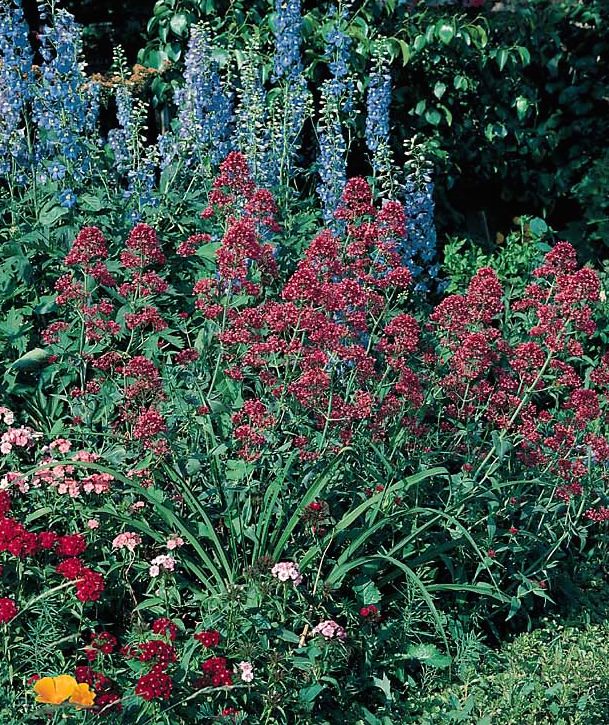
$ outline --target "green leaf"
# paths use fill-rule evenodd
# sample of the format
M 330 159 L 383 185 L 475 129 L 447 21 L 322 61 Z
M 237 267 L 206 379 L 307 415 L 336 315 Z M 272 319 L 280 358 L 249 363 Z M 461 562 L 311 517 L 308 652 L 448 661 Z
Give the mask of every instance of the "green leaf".
M 385 672 L 382 678 L 372 677 L 374 686 L 382 690 L 384 694 L 387 701 L 391 701 L 393 699 L 391 691 L 391 683 Z
M 23 326 L 23 316 L 20 311 L 15 308 L 11 308 L 8 312 L 0 327 L 5 334 L 9 337 L 13 337 L 19 333 Z
M 49 353 L 45 350 L 41 348 L 35 348 L 29 351 L 16 360 L 11 366 L 12 369 L 27 372 L 36 370 L 42 367 L 46 363 Z
M 450 656 L 442 654 L 435 645 L 429 644 L 410 645 L 406 653 L 410 658 L 415 659 L 424 664 L 439 669 L 443 669 L 449 667 L 452 661 Z
M 401 50 L 402 54 L 402 58 L 403 66 L 407 64 L 410 58 L 410 47 L 403 39 L 398 40 Z
M 502 48 L 497 51 L 496 57 L 496 61 L 499 67 L 499 69 L 501 72 L 504 68 L 509 58 L 509 53 L 507 49 Z
M 41 224 L 46 227 L 52 227 L 59 219 L 68 214 L 69 210 L 58 205 L 53 200 L 46 203 L 40 211 L 38 219 Z
M 187 16 L 183 13 L 177 13 L 170 19 L 170 26 L 175 35 L 179 37 L 185 37 L 188 33 L 188 20 Z
M 548 226 L 546 222 L 542 219 L 538 217 L 531 219 L 528 225 L 530 232 L 535 236 L 541 237 L 548 232 Z
M 299 701 L 307 705 L 311 705 L 317 697 L 326 687 L 318 683 L 316 683 L 309 686 L 302 688 L 299 692 Z
M 363 605 L 375 604 L 381 601 L 382 597 L 380 592 L 376 585 L 372 581 L 368 580 L 362 584 L 352 586 L 352 588 L 359 602 Z
M 424 35 L 417 35 L 415 39 L 414 38 L 413 46 L 415 50 L 417 52 L 422 50 L 426 45 L 426 39 Z
M 440 100 L 446 91 L 447 87 L 445 83 L 439 81 L 435 84 L 433 92 L 436 97 Z
M 512 618 L 519 611 L 521 607 L 521 603 L 520 599 L 516 597 L 512 597 L 510 605 L 510 609 L 507 618 L 506 616 L 506 621 Z
M 207 260 L 214 262 L 216 257 L 216 251 L 223 245 L 220 243 L 207 243 L 202 246 L 197 250 L 196 255 L 201 258 Z
M 453 80 L 453 85 L 455 89 L 460 90 L 467 90 L 469 85 L 466 77 L 462 75 L 456 75 Z
M 528 99 L 520 95 L 516 100 L 516 107 L 517 113 L 519 120 L 523 120 L 526 115 L 529 105 L 530 105 Z
M 97 212 L 104 208 L 103 202 L 96 196 L 92 194 L 83 194 L 79 196 L 79 205 L 82 210 L 88 211 Z
M 494 450 L 497 457 L 500 462 L 512 448 L 512 444 L 508 441 L 503 438 L 498 431 L 492 431 L 492 438 Z
M 430 124 L 434 126 L 438 126 L 442 119 L 440 112 L 436 109 L 429 109 L 425 114 L 425 118 Z
M 521 60 L 524 65 L 529 65 L 531 60 L 530 52 L 527 48 L 519 45 L 516 49 L 520 56 Z
M 445 44 L 449 44 L 455 36 L 455 30 L 452 24 L 451 24 L 446 21 L 440 21 L 436 26 L 436 34 L 439 39 Z

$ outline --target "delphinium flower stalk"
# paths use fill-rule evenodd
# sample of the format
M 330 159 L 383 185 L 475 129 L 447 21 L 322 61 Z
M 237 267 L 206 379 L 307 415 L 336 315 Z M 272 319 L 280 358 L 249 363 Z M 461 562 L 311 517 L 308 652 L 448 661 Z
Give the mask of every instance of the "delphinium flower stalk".
M 261 63 L 256 40 L 245 57 L 240 72 L 240 87 L 238 91 L 239 103 L 236 113 L 236 121 L 234 142 L 238 150 L 245 155 L 253 176 L 257 183 L 267 188 L 277 182 L 278 166 L 271 149 L 271 134 L 269 126 L 269 112 L 267 104 L 267 93 L 262 82 L 260 70 Z
M 175 101 L 178 108 L 178 136 L 186 158 L 191 164 L 217 164 L 228 154 L 230 147 L 231 128 L 233 121 L 233 102 L 232 93 L 225 88 L 221 78 L 219 65 L 213 56 L 213 49 L 208 28 L 203 24 L 193 26 L 185 59 L 184 86 L 175 93 Z
M 311 96 L 303 71 L 303 65 L 301 55 L 302 32 L 301 0 L 276 0 L 275 11 L 275 51 L 272 80 L 282 91 L 276 94 L 271 105 L 271 132 L 274 161 L 278 168 L 278 181 L 287 189 L 294 159 L 299 150 L 298 141 L 305 121 L 310 112 Z
M 422 143 L 414 139 L 406 144 L 405 178 L 403 188 L 405 209 L 407 221 L 406 227 L 407 231 L 406 238 L 402 248 L 404 258 L 416 282 L 415 290 L 424 291 L 428 289 L 428 281 L 437 278 L 439 267 L 435 262 L 437 240 L 434 217 L 434 206 L 432 174 L 432 168 Z
M 118 174 L 118 183 L 123 185 L 123 194 L 131 201 L 126 212 L 132 223 L 141 219 L 144 208 L 157 206 L 159 198 L 154 194 L 159 160 L 159 149 L 155 146 L 147 146 L 146 140 L 148 108 L 145 102 L 135 96 L 129 81 L 128 67 L 124 52 L 120 46 L 115 49 L 112 70 L 118 82 L 115 87 L 116 117 L 119 126 L 108 131 L 108 145 L 112 151 L 114 159 L 114 167 Z M 128 185 L 124 188 L 125 180 Z
M 27 106 L 31 99 L 31 91 L 34 81 L 32 68 L 33 55 L 28 36 L 28 28 L 21 5 L 21 0 L 8 1 L 0 6 L 0 176 L 12 175 L 11 181 L 23 182 L 25 177 L 24 173 L 31 161 L 27 134 L 26 119 Z
M 115 90 L 116 116 L 119 126 L 108 131 L 108 143 L 114 158 L 114 167 L 119 174 L 126 174 L 137 161 L 136 157 L 139 144 L 139 132 L 134 121 L 133 104 L 134 100 L 131 92 L 125 83 L 120 83 Z
M 353 99 L 355 91 L 355 83 L 350 71 L 350 63 L 352 39 L 346 32 L 348 21 L 347 5 L 342 4 L 337 8 L 333 6 L 329 12 L 329 20 L 331 24 L 325 35 L 325 58 L 334 83 L 335 93 L 341 99 L 341 109 L 344 114 L 351 114 L 353 110 Z
M 353 80 L 349 75 L 349 65 L 351 38 L 344 32 L 347 18 L 345 10 L 341 7 L 338 11 L 334 7 L 330 14 L 331 25 L 326 35 L 325 57 L 332 77 L 322 83 L 322 110 L 317 129 L 319 144 L 319 156 L 318 160 L 320 180 L 317 190 L 322 203 L 324 221 L 334 227 L 337 223 L 334 215 L 339 203 L 346 181 L 346 166 L 348 149 L 345 137 L 353 120 L 353 105 L 354 85 Z
M 391 195 L 395 188 L 394 167 L 393 158 L 390 145 L 390 110 L 392 90 L 391 76 L 387 67 L 387 61 L 382 51 L 376 54 L 374 62 L 374 68 L 370 75 L 366 102 L 367 110 L 365 134 L 366 143 L 371 155 L 371 163 L 377 192 Z
M 336 223 L 334 216 L 346 183 L 346 163 L 347 147 L 344 136 L 340 110 L 340 96 L 336 96 L 336 87 L 331 79 L 322 83 L 321 96 L 321 116 L 317 128 L 319 147 L 318 167 L 320 179 L 317 191 L 321 201 L 324 221 L 333 228 Z
M 99 100 L 99 94 L 94 84 L 88 82 L 81 59 L 82 41 L 80 27 L 76 24 L 72 15 L 65 10 L 57 10 L 48 19 L 52 24 L 44 27 L 40 37 L 41 42 L 40 51 L 42 58 L 40 82 L 36 84 L 32 105 L 33 116 L 38 129 L 37 160 L 47 165 L 64 164 L 67 171 L 62 194 L 70 196 L 69 179 L 78 182 L 89 176 L 93 167 L 91 153 L 95 140 L 91 135 L 91 121 L 96 117 L 97 111 L 95 107 Z

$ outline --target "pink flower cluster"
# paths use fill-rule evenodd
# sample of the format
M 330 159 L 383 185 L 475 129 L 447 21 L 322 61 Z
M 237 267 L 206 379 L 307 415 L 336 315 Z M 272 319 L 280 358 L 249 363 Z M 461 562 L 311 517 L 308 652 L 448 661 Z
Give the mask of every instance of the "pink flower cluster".
M 149 571 L 149 577 L 157 577 L 163 572 L 171 573 L 175 570 L 176 560 L 172 557 L 168 555 L 159 555 L 150 562 Z
M 138 545 L 142 542 L 141 536 L 133 532 L 126 531 L 116 536 L 112 543 L 112 547 L 118 549 L 126 549 L 130 552 L 133 553 Z
M 271 574 L 282 582 L 286 582 L 291 580 L 294 584 L 296 586 L 302 583 L 303 579 L 298 565 L 292 562 L 281 562 L 274 565 L 271 570 Z
M 333 620 L 324 620 L 317 625 L 312 631 L 312 635 L 321 635 L 327 640 L 337 639 L 341 641 L 346 640 L 347 636 L 346 630 L 340 625 Z
M 28 427 L 22 426 L 18 428 L 10 428 L 1 435 L 0 440 L 0 452 L 6 455 L 10 453 L 14 447 L 23 448 L 31 447 L 35 440 L 41 438 L 42 434 L 34 431 Z

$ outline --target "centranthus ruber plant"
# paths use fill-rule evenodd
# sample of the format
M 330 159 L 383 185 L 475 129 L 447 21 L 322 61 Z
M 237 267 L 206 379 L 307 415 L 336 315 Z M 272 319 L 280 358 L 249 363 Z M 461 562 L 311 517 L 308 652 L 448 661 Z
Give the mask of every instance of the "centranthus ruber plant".
M 446 297 L 430 312 L 415 308 L 411 274 L 401 254 L 408 221 L 399 202 L 375 199 L 366 180 L 358 177 L 347 182 L 332 228 L 320 229 L 296 260 L 287 251 L 302 246 L 287 238 L 271 194 L 255 185 L 243 156 L 233 152 L 222 165 L 197 229 L 172 251 L 152 227 L 138 223 L 125 240 L 108 240 L 96 227 L 86 227 L 75 237 L 56 285 L 56 314 L 43 333 L 48 359 L 39 384 L 63 406 L 63 436 L 51 443 L 53 462 L 31 462 L 34 480 L 46 480 L 54 495 L 77 498 L 90 487 L 104 499 L 86 511 L 79 526 L 113 562 L 109 587 L 120 587 L 136 613 L 144 609 L 160 618 L 203 621 L 206 643 L 226 634 L 237 669 L 230 669 L 227 657 L 209 654 L 196 685 L 182 678 L 169 650 L 141 671 L 135 694 L 148 702 L 169 702 L 178 692 L 195 697 L 198 688 L 266 682 L 265 713 L 278 712 L 281 688 L 275 657 L 291 663 L 306 651 L 321 675 L 330 675 L 352 648 L 369 652 L 369 638 L 356 636 L 352 627 L 388 627 L 369 660 L 362 655 L 358 678 L 379 677 L 372 663 L 383 657 L 384 642 L 400 636 L 390 617 L 415 598 L 427 608 L 427 633 L 450 649 L 445 617 L 437 601 L 469 601 L 477 612 L 515 614 L 524 602 L 553 598 L 566 572 L 566 559 L 602 540 L 596 533 L 609 517 L 606 492 L 608 449 L 606 425 L 609 355 L 595 355 L 595 319 L 602 306 L 598 276 L 590 267 L 579 268 L 572 246 L 560 242 L 547 254 L 521 295 L 506 294 L 492 269 L 478 270 L 465 294 Z M 31 435 L 12 423 L 0 442 L 11 454 L 29 444 Z M 71 452 L 82 447 L 93 453 L 75 460 Z M 79 555 L 71 552 L 60 565 L 66 570 Z M 261 606 L 269 607 L 268 626 L 258 617 Z M 255 637 L 249 648 L 237 630 Z M 321 691 L 308 691 L 310 709 Z M 63 573 L 76 582 L 83 569 Z M 76 472 L 53 480 L 53 470 Z
M 51 369 L 72 382 L 66 389 L 75 435 L 96 435 L 104 447 L 120 443 L 136 469 L 143 460 L 155 475 L 169 476 L 182 504 L 195 507 L 215 545 L 216 580 L 236 576 L 208 513 L 228 517 L 229 551 L 254 565 L 257 558 L 306 546 L 306 563 L 319 562 L 320 575 L 335 585 L 361 555 L 393 558 L 409 553 L 422 563 L 437 558 L 425 535 L 452 554 L 452 577 L 513 593 L 538 590 L 574 532 L 602 517 L 603 484 L 609 448 L 601 426 L 605 403 L 607 358 L 593 371 L 585 351 L 599 300 L 599 278 L 591 268 L 578 269 L 573 247 L 561 242 L 549 253 L 520 299 L 507 299 L 493 270 L 479 270 L 465 295 L 446 297 L 426 319 L 414 314 L 409 301 L 410 272 L 398 252 L 407 226 L 402 206 L 393 200 L 377 205 L 364 178 L 349 180 L 336 214 L 338 231 L 323 230 L 311 241 L 302 258 L 277 265 L 285 247 L 272 196 L 252 182 L 244 157 L 233 152 L 222 165 L 198 230 L 171 254 L 151 228 L 140 223 L 116 252 L 95 227 L 81 230 L 65 260 L 68 271 L 57 280 L 57 304 L 64 318 L 51 323 L 44 336 L 54 357 Z M 323 494 L 332 500 L 323 542 L 316 529 L 315 546 L 326 553 L 323 561 L 301 540 L 297 524 L 307 505 Z M 343 541 L 341 521 L 347 515 L 376 524 L 354 541 Z M 165 277 L 180 258 L 181 282 L 192 279 L 192 295 L 180 293 Z M 416 540 L 408 532 L 415 519 L 425 533 Z M 390 539 L 379 523 L 386 515 L 391 522 Z M 404 483 L 415 474 L 425 483 Z

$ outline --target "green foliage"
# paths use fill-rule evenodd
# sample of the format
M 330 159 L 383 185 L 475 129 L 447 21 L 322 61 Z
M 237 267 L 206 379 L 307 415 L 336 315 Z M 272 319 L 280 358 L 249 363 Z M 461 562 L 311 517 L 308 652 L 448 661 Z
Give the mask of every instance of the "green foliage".
M 518 725 L 522 723 L 537 723 L 551 725 L 593 725 L 605 721 L 609 705 L 609 678 L 606 665 L 609 649 L 608 639 L 609 627 L 605 624 L 566 626 L 555 621 L 547 621 L 543 627 L 531 633 L 521 635 L 497 652 L 487 652 L 485 664 L 461 685 L 453 685 L 440 693 L 419 699 L 417 719 L 407 720 L 427 725 L 456 723 Z
M 522 217 L 517 220 L 519 226 L 505 236 L 499 234 L 496 241 L 490 249 L 470 239 L 451 238 L 445 243 L 443 270 L 446 280 L 446 290 L 451 293 L 461 293 L 465 291 L 473 273 L 480 268 L 489 267 L 495 271 L 503 285 L 510 289 L 522 290 L 533 268 L 537 266 L 543 256 L 550 248 L 549 243 L 553 234 L 543 219 Z
M 485 212 L 493 233 L 523 208 L 547 218 L 559 229 L 568 225 L 568 238 L 591 255 L 593 244 L 606 238 L 605 148 L 609 129 L 603 96 L 607 81 L 606 68 L 596 60 L 607 52 L 609 36 L 603 17 L 604 0 L 582 3 L 548 0 L 535 0 L 492 9 L 492 4 L 480 15 L 457 8 L 420 3 L 410 12 L 404 4 L 367 2 L 357 3 L 347 31 L 354 42 L 351 62 L 356 73 L 365 72 L 380 44 L 392 58 L 396 115 L 392 146 L 400 160 L 402 143 L 418 132 L 435 143 L 435 162 L 441 173 L 438 185 L 440 226 L 464 231 L 469 213 Z M 204 16 L 212 23 L 216 42 L 224 57 L 235 48 L 234 62 L 239 66 L 243 50 L 256 37 L 263 52 L 261 59 L 268 75 L 272 45 L 272 18 L 266 2 L 232 4 L 226 13 L 217 11 L 215 3 L 185 0 L 178 4 L 159 0 L 149 26 L 150 39 L 139 60 L 160 69 L 167 60 L 179 68 L 186 43 L 189 24 Z M 326 3 L 305 6 L 303 29 L 307 75 L 317 83 L 322 79 Z M 172 87 L 178 82 L 174 69 L 154 80 L 156 103 L 166 105 L 170 100 Z

